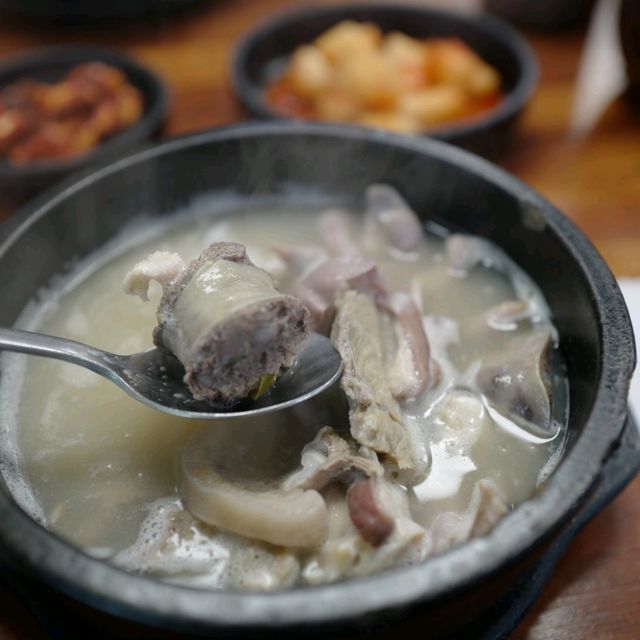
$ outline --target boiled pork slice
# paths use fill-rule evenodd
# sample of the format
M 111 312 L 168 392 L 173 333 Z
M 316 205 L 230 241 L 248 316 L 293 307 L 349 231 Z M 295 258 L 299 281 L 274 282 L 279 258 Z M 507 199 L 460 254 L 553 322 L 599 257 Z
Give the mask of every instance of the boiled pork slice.
M 419 453 L 420 448 L 410 432 L 390 387 L 384 360 L 382 326 L 379 313 L 374 302 L 366 295 L 350 291 L 345 294 L 338 305 L 338 312 L 332 330 L 331 339 L 345 362 L 345 369 L 341 383 L 349 401 L 349 416 L 352 436 L 359 444 L 380 454 L 389 462 L 396 466 L 405 483 L 416 484 L 426 477 L 429 466 L 428 457 Z

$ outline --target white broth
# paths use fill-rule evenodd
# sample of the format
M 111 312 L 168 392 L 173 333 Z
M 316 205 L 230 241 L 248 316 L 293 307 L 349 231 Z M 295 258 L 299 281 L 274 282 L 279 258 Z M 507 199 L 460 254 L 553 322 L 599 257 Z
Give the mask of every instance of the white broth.
M 418 560 L 468 537 L 460 528 L 479 481 L 491 482 L 509 509 L 535 494 L 562 454 L 566 428 L 566 382 L 558 353 L 552 357 L 553 421 L 549 434 L 527 430 L 495 410 L 472 381 L 488 355 L 509 348 L 509 340 L 543 329 L 555 335 L 543 297 L 528 277 L 501 253 L 464 273 L 450 267 L 445 260 L 443 230 L 434 226 L 414 252 L 402 254 L 374 244 L 366 248 L 388 288 L 409 290 L 420 307 L 432 357 L 438 366 L 438 381 L 415 400 L 399 405 L 413 434 L 431 453 L 430 470 L 425 480 L 407 489 L 390 479 L 409 507 L 402 520 L 417 531 L 403 553 L 384 555 L 358 540 L 357 552 L 368 559 L 338 569 L 326 559 L 327 549 L 288 549 L 250 540 L 192 519 L 182 508 L 178 472 L 181 453 L 189 438 L 223 429 L 236 431 L 229 448 L 251 439 L 259 440 L 260 464 L 276 477 L 299 466 L 301 449 L 321 427 L 308 412 L 263 417 L 259 423 L 210 425 L 178 419 L 146 408 L 97 375 L 77 366 L 34 357 L 3 355 L 3 404 L 12 417 L 4 426 L 16 444 L 15 460 L 28 489 L 16 495 L 20 503 L 55 533 L 94 554 L 127 568 L 169 580 L 204 586 L 266 590 L 298 584 L 315 584 Z M 158 225 L 151 240 L 147 228 L 134 249 L 117 245 L 77 267 L 71 280 L 53 287 L 26 312 L 20 324 L 30 329 L 78 340 L 113 352 L 130 353 L 149 349 L 161 287 L 153 285 L 149 303 L 123 295 L 121 283 L 133 264 L 154 250 L 177 251 L 185 260 L 193 258 L 213 240 L 244 243 L 253 262 L 273 274 L 280 291 L 290 292 L 294 282 L 272 244 L 317 248 L 327 255 L 318 231 L 316 214 L 310 210 L 267 207 L 220 217 Z M 520 299 L 534 309 L 532 319 L 496 330 L 476 329 L 473 320 L 498 304 Z M 336 485 L 323 490 L 334 527 L 342 527 L 344 490 Z M 228 450 L 243 465 L 257 450 Z M 356 239 L 361 231 L 355 216 L 350 223 Z

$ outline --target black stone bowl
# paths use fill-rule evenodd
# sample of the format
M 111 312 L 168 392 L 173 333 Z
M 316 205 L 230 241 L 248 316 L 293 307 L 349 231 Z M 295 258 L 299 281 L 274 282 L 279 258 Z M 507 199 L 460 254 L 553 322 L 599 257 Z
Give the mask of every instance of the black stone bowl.
M 167 115 L 169 100 L 167 88 L 159 76 L 129 57 L 114 51 L 90 47 L 71 46 L 38 49 L 3 60 L 0 64 L 0 89 L 25 78 L 43 82 L 58 82 L 76 65 L 89 62 L 102 62 L 118 68 L 125 73 L 130 83 L 141 92 L 144 102 L 144 112 L 140 119 L 129 127 L 103 141 L 88 153 L 74 158 L 39 162 L 23 166 L 16 166 L 0 157 L 0 198 L 15 201 L 24 200 L 71 173 L 114 158 L 131 147 L 147 140 L 159 131 Z
M 129 574 L 91 557 L 29 519 L 6 490 L 0 492 L 0 564 L 20 584 L 46 584 L 48 606 L 71 613 L 71 620 L 90 620 L 101 631 L 131 637 L 272 635 L 352 633 L 418 618 L 430 638 L 449 637 L 474 620 L 483 619 L 520 584 L 532 588 L 527 576 L 551 553 L 555 559 L 579 526 L 601 509 L 634 474 L 640 465 L 637 432 L 625 431 L 629 382 L 635 362 L 633 335 L 625 303 L 612 274 L 589 241 L 563 214 L 517 179 L 484 160 L 440 142 L 357 128 L 301 123 L 244 124 L 174 139 L 130 156 L 45 195 L 9 223 L 0 246 L 0 326 L 10 326 L 36 293 L 72 262 L 102 247 L 124 224 L 139 214 L 160 218 L 207 196 L 234 196 L 249 205 L 274 196 L 289 200 L 312 197 L 342 205 L 355 204 L 366 185 L 383 180 L 399 189 L 422 218 L 489 238 L 502 247 L 540 286 L 552 310 L 570 380 L 570 435 L 566 455 L 541 491 L 506 516 L 488 536 L 471 541 L 418 565 L 320 587 L 294 589 L 268 594 L 206 591 L 176 586 Z
M 297 47 L 309 43 L 327 29 L 343 20 L 369 21 L 378 24 L 383 31 L 397 30 L 418 38 L 454 36 L 460 38 L 498 71 L 502 79 L 503 99 L 495 108 L 478 117 L 425 131 L 426 135 L 460 146 L 489 157 L 495 157 L 506 147 L 512 136 L 517 118 L 532 95 L 537 82 L 538 68 L 536 58 L 526 41 L 510 26 L 496 18 L 485 15 L 467 15 L 400 4 L 364 4 L 330 7 L 317 7 L 283 13 L 254 29 L 239 42 L 231 65 L 231 81 L 239 100 L 251 115 L 260 118 L 281 119 L 286 117 L 272 109 L 266 100 L 264 92 L 266 84 L 282 71 L 288 58 Z

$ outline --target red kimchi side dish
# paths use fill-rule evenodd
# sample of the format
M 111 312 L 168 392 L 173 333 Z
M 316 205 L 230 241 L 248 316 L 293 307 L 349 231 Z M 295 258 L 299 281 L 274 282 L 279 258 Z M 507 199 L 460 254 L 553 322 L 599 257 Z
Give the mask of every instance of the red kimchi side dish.
M 311 43 L 295 50 L 282 74 L 266 88 L 266 101 L 279 114 L 297 118 L 351 123 L 387 129 L 403 133 L 418 133 L 452 123 L 474 119 L 495 107 L 502 98 L 500 77 L 497 71 L 458 38 L 439 38 L 417 39 L 396 31 L 384 34 L 375 24 L 343 21 L 322 34 Z
M 72 158 L 89 152 L 102 141 L 137 122 L 143 114 L 144 104 L 140 91 L 129 83 L 125 73 L 112 66 L 96 62 L 76 65 L 61 81 L 54 83 L 41 83 L 28 78 L 19 80 L 3 88 L 0 92 L 0 156 L 16 167 L 42 162 Z

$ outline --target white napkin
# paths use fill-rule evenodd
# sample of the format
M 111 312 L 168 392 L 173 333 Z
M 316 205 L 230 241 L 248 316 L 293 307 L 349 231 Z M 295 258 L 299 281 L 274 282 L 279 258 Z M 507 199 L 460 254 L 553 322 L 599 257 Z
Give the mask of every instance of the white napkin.
M 636 343 L 636 348 L 640 354 L 640 278 L 624 278 L 619 281 L 620 286 L 628 306 L 634 328 Z M 640 374 L 639 367 L 637 367 L 632 380 L 630 394 L 630 405 L 636 420 L 640 420 Z
M 577 78 L 570 124 L 570 134 L 576 138 L 584 138 L 594 129 L 607 106 L 625 90 L 627 80 L 621 42 L 619 25 L 622 1 L 618 0 L 600 0 L 595 8 L 587 36 Z

